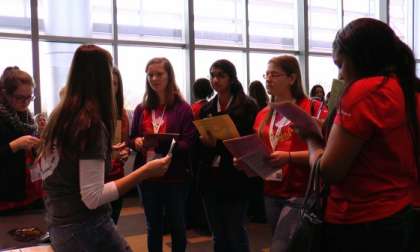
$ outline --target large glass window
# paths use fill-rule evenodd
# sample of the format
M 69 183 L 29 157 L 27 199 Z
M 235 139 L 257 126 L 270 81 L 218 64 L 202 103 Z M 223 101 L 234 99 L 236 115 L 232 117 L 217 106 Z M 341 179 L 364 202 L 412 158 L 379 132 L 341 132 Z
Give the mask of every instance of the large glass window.
M 84 37 L 107 38 L 112 38 L 112 0 L 92 0 L 88 1 L 84 0 L 38 0 L 38 5 L 39 15 L 38 13 L 40 34 L 62 36 Z
M 413 17 L 410 14 L 410 10 L 408 10 L 408 1 L 410 0 L 390 0 L 389 3 L 389 23 L 391 27 L 400 38 L 403 41 L 410 45 L 411 43 L 409 40 L 409 34 L 410 30 L 409 19 Z
M 21 33 L 30 33 L 31 29 L 31 23 L 30 16 L 31 18 L 30 0 L 19 0 L 10 1 L 12 0 L 7 1 L 7 4 L 3 3 L 5 0 L 2 1 L 2 6 L 0 9 L 0 32 Z
M 322 85 L 324 89 L 326 94 L 330 92 L 333 79 L 338 77 L 338 69 L 333 62 L 332 57 L 313 56 L 309 56 L 309 88 L 308 93 L 313 86 L 317 84 Z
M 202 50 L 196 50 L 195 65 L 195 73 L 196 79 L 204 77 L 205 78 L 209 78 L 209 73 L 211 65 L 217 60 L 222 59 L 226 59 L 233 63 L 236 69 L 238 78 L 241 83 L 246 93 L 247 88 L 246 77 L 246 70 L 245 57 L 244 53 L 240 52 L 226 51 Z
M 293 0 L 250 0 L 248 9 L 249 17 L 249 33 L 250 47 L 272 48 L 297 49 L 297 1 Z
M 184 20 L 185 14 L 185 0 L 180 0 L 118 0 L 117 3 L 118 31 L 120 39 L 148 40 L 157 41 L 167 41 L 184 42 L 184 30 L 185 24 Z
M 128 109 L 133 109 L 142 101 L 145 90 L 145 84 L 146 76 L 145 69 L 149 60 L 155 57 L 166 57 L 171 63 L 174 69 L 177 84 L 181 92 L 185 98 L 186 92 L 186 84 L 185 51 L 181 49 L 172 49 L 158 48 L 134 46 L 118 46 L 119 63 L 119 67 L 122 77 L 124 88 L 125 107 Z
M 420 63 L 416 64 L 416 67 L 417 77 L 420 78 Z
M 60 43 L 40 42 L 40 61 L 41 83 L 41 89 L 42 101 L 41 106 L 43 111 L 50 113 L 58 103 L 60 99 L 59 97 L 59 93 L 62 87 L 66 84 L 70 67 L 74 53 L 81 44 Z M 108 45 L 98 45 L 100 46 L 112 53 L 112 47 Z
M 337 31 L 340 27 L 339 22 L 341 19 L 341 11 L 338 11 L 338 0 L 308 0 L 308 9 L 309 15 L 308 19 L 309 31 L 309 51 L 323 51 L 330 52 L 332 47 L 332 43 L 335 37 Z
M 414 51 L 417 59 L 420 59 L 420 15 L 418 14 L 416 15 L 414 15 Z M 414 4 L 414 8 L 415 12 L 413 13 L 420 13 L 420 1 L 415 1 Z
M 282 54 L 256 53 L 250 53 L 250 81 L 258 80 L 262 82 L 262 83 L 266 83 L 262 75 L 266 72 L 267 68 L 268 61 L 272 58 L 276 56 L 280 56 Z
M 198 44 L 225 45 L 243 46 L 245 42 L 244 33 L 244 22 L 245 18 L 244 11 L 244 0 L 214 0 L 210 1 L 206 0 L 194 0 L 194 15 L 195 37 L 195 42 Z
M 377 0 L 344 0 L 343 3 L 343 14 L 344 12 L 343 21 L 343 26 L 344 26 L 353 20 L 364 17 L 377 18 L 378 18 L 379 13 L 378 12 L 378 4 L 379 4 Z

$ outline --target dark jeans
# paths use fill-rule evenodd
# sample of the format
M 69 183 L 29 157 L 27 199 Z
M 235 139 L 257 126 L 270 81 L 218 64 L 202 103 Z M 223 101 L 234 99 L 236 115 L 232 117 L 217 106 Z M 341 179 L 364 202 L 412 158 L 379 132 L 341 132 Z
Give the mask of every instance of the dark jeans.
M 250 252 L 247 230 L 245 228 L 246 214 L 247 212 L 248 200 L 244 199 L 240 199 L 220 200 L 216 195 L 206 194 L 203 198 L 209 222 L 210 228 L 213 234 L 214 248 L 214 252 Z
M 265 196 L 264 199 L 265 209 L 267 222 L 270 226 L 272 233 L 273 234 L 276 228 L 277 223 L 281 212 L 283 208 L 287 202 L 287 199 L 278 197 Z
M 414 208 L 412 214 L 412 225 L 411 227 L 412 229 L 410 233 L 410 252 L 419 252 L 420 250 L 420 208 Z
M 50 239 L 55 252 L 121 252 L 132 251 L 125 240 L 118 232 L 115 227 L 115 225 L 109 216 L 101 216 L 99 217 L 90 219 L 81 223 L 49 227 Z
M 385 252 L 399 252 L 408 251 L 409 244 L 409 230 L 411 229 L 412 221 L 412 209 L 408 207 L 391 216 L 381 220 L 366 223 L 356 224 L 325 224 L 325 231 L 324 242 L 325 248 L 321 251 L 332 252 L 355 252 L 353 251 L 364 252 L 378 251 Z
M 188 193 L 188 187 L 187 183 L 154 183 L 148 182 L 140 185 L 140 188 L 147 222 L 148 240 L 148 248 L 149 252 L 162 252 L 162 241 L 164 226 L 164 214 L 168 217 L 171 231 L 172 245 L 172 251 L 177 252 L 184 252 L 186 249 L 186 243 L 185 206 Z
M 121 197 L 114 201 L 110 202 L 112 211 L 111 213 L 111 217 L 115 224 L 116 225 L 117 225 L 120 215 L 123 204 L 123 197 Z

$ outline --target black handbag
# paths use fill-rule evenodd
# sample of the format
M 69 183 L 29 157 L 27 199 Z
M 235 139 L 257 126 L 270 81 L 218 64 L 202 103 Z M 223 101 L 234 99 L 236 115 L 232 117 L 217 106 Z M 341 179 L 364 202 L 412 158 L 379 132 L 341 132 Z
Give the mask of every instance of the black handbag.
M 321 251 L 323 218 L 328 187 L 321 185 L 319 170 L 319 158 L 311 169 L 308 183 L 304 198 L 293 198 L 289 199 L 287 204 L 283 208 L 280 214 L 272 240 L 271 249 L 272 252 L 316 252 Z

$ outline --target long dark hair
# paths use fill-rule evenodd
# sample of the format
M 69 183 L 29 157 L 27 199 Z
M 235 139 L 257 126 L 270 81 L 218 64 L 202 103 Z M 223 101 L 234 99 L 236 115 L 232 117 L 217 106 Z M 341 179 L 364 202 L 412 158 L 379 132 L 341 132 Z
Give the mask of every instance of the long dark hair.
M 333 43 L 333 50 L 335 55 L 341 55 L 351 61 L 358 79 L 374 76 L 381 76 L 390 77 L 392 74 L 398 77 L 400 85 L 404 94 L 406 115 L 408 120 L 413 143 L 416 160 L 418 162 L 419 153 L 418 138 L 418 120 L 416 112 L 416 99 L 415 94 L 417 78 L 416 79 L 415 60 L 413 53 L 409 47 L 399 39 L 391 28 L 386 24 L 378 20 L 367 18 L 361 18 L 351 22 L 345 27 L 337 33 L 336 37 Z M 352 85 L 350 82 L 347 88 Z
M 229 60 L 223 59 L 221 59 L 216 61 L 212 64 L 210 68 L 210 72 L 215 68 L 219 69 L 224 73 L 228 75 L 230 80 L 230 90 L 231 94 L 235 96 L 239 94 L 244 94 L 244 93 L 242 85 L 237 76 L 237 72 L 235 67 L 233 63 L 232 64 Z
M 116 110 L 116 117 L 117 119 L 121 119 L 123 115 L 124 105 L 123 85 L 121 75 L 119 69 L 115 66 L 113 66 L 112 70 L 112 74 L 116 75 L 117 77 L 117 92 L 115 96 Z
M 260 81 L 256 80 L 254 81 L 252 81 L 249 86 L 249 96 L 255 99 L 259 108 L 259 110 L 260 110 L 267 106 L 267 105 L 269 98 L 264 87 L 264 86 Z
M 114 97 L 112 93 L 112 81 L 111 77 L 112 59 L 111 55 L 105 50 L 95 45 L 82 45 L 76 51 L 73 58 L 67 82 L 65 95 L 62 100 L 52 113 L 48 124 L 42 136 L 44 140 L 40 151 L 42 153 L 55 144 L 61 155 L 73 157 L 77 151 L 83 151 L 88 142 L 97 140 L 98 135 L 98 127 L 105 126 L 109 135 L 108 145 L 111 146 L 111 139 L 113 139 L 115 119 L 115 112 Z
M 167 58 L 161 57 L 151 59 L 147 64 L 145 69 L 146 74 L 150 65 L 155 64 L 163 64 L 165 70 L 168 76 L 168 81 L 165 92 L 165 103 L 169 109 L 171 107 L 179 100 L 183 100 L 183 98 L 176 83 L 174 70 L 170 62 Z M 146 91 L 143 98 L 143 104 L 145 108 L 152 109 L 156 109 L 159 104 L 159 98 L 157 93 L 152 89 L 149 81 L 146 76 Z

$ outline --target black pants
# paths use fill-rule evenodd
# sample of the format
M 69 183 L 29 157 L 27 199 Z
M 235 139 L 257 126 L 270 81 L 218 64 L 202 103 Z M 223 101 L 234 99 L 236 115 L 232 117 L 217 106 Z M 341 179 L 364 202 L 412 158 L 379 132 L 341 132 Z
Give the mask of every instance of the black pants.
M 370 252 L 374 251 L 387 252 L 397 252 L 410 251 L 408 250 L 414 246 L 410 242 L 410 230 L 412 230 L 413 212 L 412 207 L 407 207 L 391 216 L 384 219 L 367 223 L 355 224 L 325 224 L 324 240 L 323 245 L 326 247 L 321 251 L 334 252 Z

